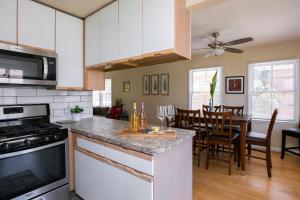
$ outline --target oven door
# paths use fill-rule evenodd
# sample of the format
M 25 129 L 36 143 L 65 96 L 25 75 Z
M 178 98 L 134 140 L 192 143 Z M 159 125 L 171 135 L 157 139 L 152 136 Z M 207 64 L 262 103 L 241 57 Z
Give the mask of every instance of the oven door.
M 1 49 L 1 44 L 0 47 L 0 83 L 5 84 L 14 84 L 37 85 L 56 85 L 56 58 L 42 55 L 37 55 Z M 17 48 L 17 45 L 12 47 Z M 21 49 L 25 51 L 27 49 Z
M 13 199 L 31 199 L 68 183 L 68 140 L 62 141 L 31 149 L 0 155 L 0 200 Z

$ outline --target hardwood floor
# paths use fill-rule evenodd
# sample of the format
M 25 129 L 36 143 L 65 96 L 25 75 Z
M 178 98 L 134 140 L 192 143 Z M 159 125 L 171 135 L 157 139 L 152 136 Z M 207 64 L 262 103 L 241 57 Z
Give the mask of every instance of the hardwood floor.
M 232 175 L 228 177 L 228 163 L 218 160 L 211 159 L 208 171 L 205 168 L 205 150 L 201 155 L 201 164 L 200 168 L 197 167 L 196 156 L 194 160 L 193 171 L 193 200 L 224 200 L 228 199 L 259 200 L 271 199 L 278 200 L 285 200 L 300 199 L 300 157 L 286 153 L 285 159 L 281 161 L 279 153 L 272 153 L 272 159 L 273 165 L 272 174 L 272 178 L 268 178 L 265 161 L 252 158 L 250 161 L 246 160 L 246 171 L 245 176 L 241 176 L 235 164 L 232 169 Z

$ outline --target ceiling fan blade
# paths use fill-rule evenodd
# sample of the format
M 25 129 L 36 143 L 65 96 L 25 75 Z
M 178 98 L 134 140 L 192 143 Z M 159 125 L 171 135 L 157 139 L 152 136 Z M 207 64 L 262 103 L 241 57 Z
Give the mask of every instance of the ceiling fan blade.
M 205 48 L 200 48 L 190 49 L 193 50 L 207 50 L 212 48 L 207 48 L 203 47 Z
M 240 49 L 226 47 L 223 49 L 227 52 L 234 53 L 243 53 L 244 51 Z
M 246 37 L 248 38 L 237 39 L 239 40 L 234 40 L 229 42 L 223 43 L 223 46 L 228 46 L 240 44 L 248 42 L 253 41 L 253 38 L 251 37 Z

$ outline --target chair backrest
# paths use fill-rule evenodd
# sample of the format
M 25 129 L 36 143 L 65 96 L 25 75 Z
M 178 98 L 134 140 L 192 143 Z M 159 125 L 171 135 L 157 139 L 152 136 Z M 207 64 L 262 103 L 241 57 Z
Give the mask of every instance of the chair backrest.
M 231 144 L 232 126 L 232 112 L 211 112 L 203 111 L 204 116 L 204 120 L 205 124 L 206 132 L 208 135 L 214 134 L 215 135 L 224 135 L 229 137 L 229 141 Z M 226 124 L 226 128 L 225 130 L 225 126 Z
M 213 112 L 220 112 L 221 110 L 221 105 L 215 105 L 214 108 Z M 203 105 L 202 108 L 203 106 L 203 111 L 209 112 L 209 105 Z
M 201 111 L 199 110 L 186 110 L 178 109 L 177 107 L 178 123 L 178 128 L 194 130 L 199 129 L 200 125 L 199 121 L 200 119 Z
M 227 106 L 223 105 L 223 111 L 228 112 L 232 112 L 234 114 L 243 115 L 244 113 L 244 106 Z
M 277 117 L 278 111 L 276 108 L 273 112 L 272 117 L 269 124 L 267 135 L 267 141 L 270 142 L 271 142 L 271 137 L 275 122 Z

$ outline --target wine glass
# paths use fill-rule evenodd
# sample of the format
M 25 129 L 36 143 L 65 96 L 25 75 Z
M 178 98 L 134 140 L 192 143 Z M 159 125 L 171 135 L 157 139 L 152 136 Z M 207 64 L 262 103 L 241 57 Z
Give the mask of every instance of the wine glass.
M 175 110 L 174 105 L 168 105 L 167 108 L 167 112 L 166 116 L 168 119 L 171 125 L 172 120 L 175 115 Z M 171 131 L 171 127 L 170 125 L 168 131 Z
M 157 106 L 157 117 L 161 122 L 161 130 L 163 130 L 163 120 L 166 118 L 166 114 L 164 106 Z

